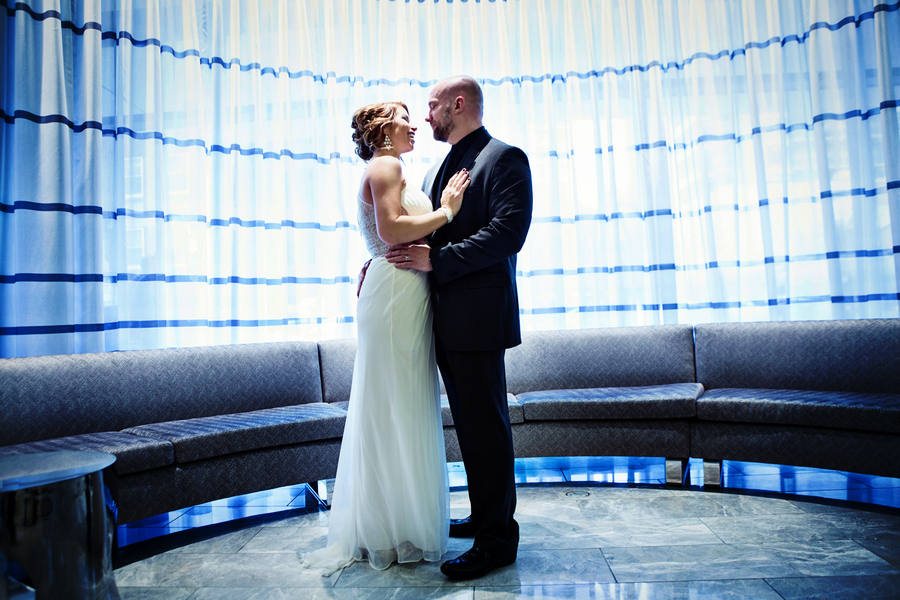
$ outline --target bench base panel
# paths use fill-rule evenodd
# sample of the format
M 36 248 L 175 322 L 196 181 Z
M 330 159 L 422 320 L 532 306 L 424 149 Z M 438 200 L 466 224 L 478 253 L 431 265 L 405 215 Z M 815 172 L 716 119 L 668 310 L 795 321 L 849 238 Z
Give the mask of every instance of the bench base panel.
M 110 485 L 119 508 L 117 524 L 129 523 L 167 512 L 224 498 L 335 477 L 340 449 L 341 439 L 332 439 L 318 442 L 253 451 L 156 469 L 151 471 L 118 477 L 116 482 Z
M 729 460 L 803 466 L 890 477 L 900 477 L 900 436 L 889 434 L 818 428 L 777 425 L 718 422 L 697 422 L 691 424 L 691 456 L 713 462 Z

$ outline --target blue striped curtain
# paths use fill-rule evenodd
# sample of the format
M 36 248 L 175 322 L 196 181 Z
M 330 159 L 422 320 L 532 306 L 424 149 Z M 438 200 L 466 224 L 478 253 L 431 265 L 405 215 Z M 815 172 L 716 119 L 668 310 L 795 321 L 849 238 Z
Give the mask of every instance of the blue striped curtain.
M 523 325 L 526 330 L 731 321 L 899 317 L 900 289 L 900 2 L 833 0 L 439 0 L 28 0 L 6 0 L 0 33 L 0 357 L 355 336 L 355 280 L 366 254 L 356 227 L 356 196 L 363 165 L 352 151 L 350 117 L 358 106 L 382 100 L 405 100 L 420 131 L 416 150 L 406 157 L 406 178 L 414 186 L 449 147 L 431 140 L 424 118 L 429 87 L 442 77 L 465 72 L 483 81 L 488 131 L 529 153 L 535 184 L 535 220 L 517 266 Z

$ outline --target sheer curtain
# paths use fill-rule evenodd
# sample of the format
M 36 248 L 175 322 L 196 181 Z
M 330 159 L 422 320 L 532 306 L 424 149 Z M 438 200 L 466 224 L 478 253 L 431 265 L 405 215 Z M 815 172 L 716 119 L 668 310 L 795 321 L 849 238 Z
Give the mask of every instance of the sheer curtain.
M 524 329 L 559 329 L 660 323 L 900 317 L 900 124 L 900 2 L 717 0 L 512 0 L 504 1 L 270 0 L 8 0 L 0 27 L 0 356 L 15 356 L 355 336 L 355 280 L 366 255 L 356 228 L 356 194 L 364 165 L 353 153 L 349 116 L 361 105 L 391 99 L 406 101 L 420 130 L 416 150 L 406 158 L 406 179 L 414 186 L 449 147 L 433 141 L 424 118 L 429 88 L 438 78 L 466 72 L 483 82 L 488 131 L 528 152 L 534 176 L 536 213 L 528 241 L 519 258 L 519 287 Z

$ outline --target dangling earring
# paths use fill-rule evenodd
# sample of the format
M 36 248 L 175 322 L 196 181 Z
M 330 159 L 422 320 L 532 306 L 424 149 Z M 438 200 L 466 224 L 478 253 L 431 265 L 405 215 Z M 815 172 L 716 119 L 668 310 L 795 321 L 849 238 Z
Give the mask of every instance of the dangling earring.
M 383 148 L 385 150 L 391 150 L 393 147 L 393 145 L 389 135 L 385 134 L 385 136 Z

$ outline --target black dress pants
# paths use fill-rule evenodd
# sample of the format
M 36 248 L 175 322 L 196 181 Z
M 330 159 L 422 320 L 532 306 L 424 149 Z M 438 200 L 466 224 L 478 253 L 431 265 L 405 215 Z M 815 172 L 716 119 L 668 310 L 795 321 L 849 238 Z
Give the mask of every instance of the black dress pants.
M 448 351 L 436 336 L 436 357 L 446 388 L 467 476 L 472 521 L 476 528 L 475 545 L 489 551 L 504 554 L 516 552 L 518 543 L 518 525 L 513 517 L 516 505 L 514 470 L 514 453 L 507 401 L 504 356 L 506 351 Z

